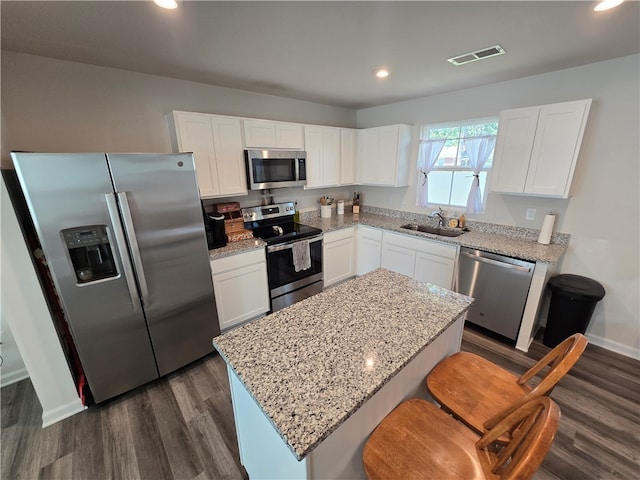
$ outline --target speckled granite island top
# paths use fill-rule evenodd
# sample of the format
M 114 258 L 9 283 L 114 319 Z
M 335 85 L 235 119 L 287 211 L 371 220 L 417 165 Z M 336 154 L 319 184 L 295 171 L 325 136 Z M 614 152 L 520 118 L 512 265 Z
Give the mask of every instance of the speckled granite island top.
M 302 459 L 309 453 L 448 327 L 470 306 L 473 300 L 468 297 L 382 269 L 378 269 L 297 303 L 285 309 L 214 338 L 212 343 L 235 372 L 297 458 Z

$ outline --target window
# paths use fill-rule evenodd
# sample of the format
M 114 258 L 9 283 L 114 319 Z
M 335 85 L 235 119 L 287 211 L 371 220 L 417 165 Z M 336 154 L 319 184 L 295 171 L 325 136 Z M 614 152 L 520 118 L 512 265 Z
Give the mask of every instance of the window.
M 418 188 L 418 205 L 425 207 L 435 205 L 461 207 L 470 213 L 483 213 L 485 204 L 487 175 L 492 165 L 493 153 L 498 126 L 498 119 L 484 119 L 445 125 L 428 125 L 422 127 L 420 138 L 421 150 L 418 156 L 419 179 Z

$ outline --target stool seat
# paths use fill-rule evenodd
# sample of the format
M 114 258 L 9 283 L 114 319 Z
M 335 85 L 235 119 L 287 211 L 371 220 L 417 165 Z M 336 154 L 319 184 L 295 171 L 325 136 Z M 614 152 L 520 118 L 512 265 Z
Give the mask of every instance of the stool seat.
M 507 409 L 513 410 L 526 401 L 539 396 L 548 396 L 556 385 L 578 360 L 588 344 L 587 337 L 577 332 L 563 341 L 532 366 L 529 370 L 519 377 L 484 358 L 469 352 L 459 352 L 439 362 L 428 375 L 426 383 L 431 396 L 448 412 L 480 434 L 494 426 L 498 417 Z
M 403 402 L 384 419 L 371 435 L 364 448 L 363 463 L 366 475 L 371 480 L 490 480 L 522 480 L 532 478 L 550 447 L 556 432 L 560 415 L 559 407 L 547 397 L 537 397 L 522 405 L 499 420 L 494 429 L 480 436 L 433 404 L 421 399 L 413 399 Z M 498 442 L 499 437 L 508 438 L 507 444 Z

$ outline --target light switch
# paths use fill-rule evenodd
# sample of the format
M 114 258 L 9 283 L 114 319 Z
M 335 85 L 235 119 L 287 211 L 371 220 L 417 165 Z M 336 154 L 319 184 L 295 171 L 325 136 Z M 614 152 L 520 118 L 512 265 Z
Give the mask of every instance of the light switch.
M 534 208 L 527 208 L 526 213 L 526 220 L 531 221 L 532 221 L 535 219 L 536 213 L 536 209 Z

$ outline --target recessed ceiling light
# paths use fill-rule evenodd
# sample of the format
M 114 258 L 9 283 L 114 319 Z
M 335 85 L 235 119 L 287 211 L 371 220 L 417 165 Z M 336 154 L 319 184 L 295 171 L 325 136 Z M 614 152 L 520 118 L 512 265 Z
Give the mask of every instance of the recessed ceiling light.
M 154 3 L 158 6 L 162 8 L 169 9 L 176 9 L 178 5 L 176 0 L 153 0 Z
M 388 77 L 390 73 L 389 72 L 387 69 L 382 68 L 375 71 L 375 73 L 376 77 L 380 78 L 384 78 Z
M 614 8 L 621 4 L 625 0 L 602 0 L 594 7 L 594 11 L 602 11 Z

